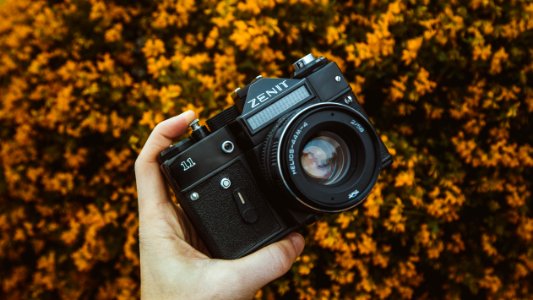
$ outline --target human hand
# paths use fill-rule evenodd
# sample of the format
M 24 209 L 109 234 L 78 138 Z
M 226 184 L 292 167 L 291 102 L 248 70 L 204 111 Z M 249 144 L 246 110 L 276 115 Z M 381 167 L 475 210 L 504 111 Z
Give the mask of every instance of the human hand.
M 158 124 L 151 133 L 135 163 L 135 169 L 139 207 L 139 232 L 141 279 L 141 298 L 146 299 L 251 299 L 258 289 L 287 272 L 304 247 L 304 240 L 300 234 L 294 233 L 247 256 L 234 260 L 211 259 L 205 253 L 205 249 L 179 206 L 174 205 L 171 201 L 157 161 L 158 154 L 170 145 L 173 139 L 185 133 L 189 124 L 195 117 L 194 112 L 188 111 Z

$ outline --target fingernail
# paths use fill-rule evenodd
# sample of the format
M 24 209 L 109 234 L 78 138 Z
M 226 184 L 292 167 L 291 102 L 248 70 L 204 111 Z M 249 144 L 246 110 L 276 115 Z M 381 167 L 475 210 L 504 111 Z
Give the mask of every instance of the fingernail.
M 298 233 L 292 232 L 294 233 L 289 234 L 289 238 L 294 248 L 299 250 L 303 249 L 305 242 L 302 236 Z

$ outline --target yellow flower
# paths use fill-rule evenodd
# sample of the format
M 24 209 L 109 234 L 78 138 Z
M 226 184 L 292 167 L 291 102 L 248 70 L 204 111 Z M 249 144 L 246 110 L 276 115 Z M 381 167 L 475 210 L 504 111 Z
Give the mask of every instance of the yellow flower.
M 479 60 L 479 59 L 483 60 L 487 60 L 491 54 L 491 46 L 490 44 L 488 45 L 478 45 L 474 46 L 473 53 L 473 59 L 475 60 Z
M 159 123 L 165 119 L 161 113 L 154 113 L 151 111 L 147 111 L 143 113 L 143 116 L 139 123 L 139 125 L 148 125 L 148 127 L 152 129 Z
M 402 55 L 402 60 L 406 63 L 404 64 L 409 65 L 417 56 L 418 50 L 419 50 L 421 46 L 423 41 L 423 37 L 416 37 L 418 38 L 411 39 L 407 41 L 407 45 L 406 49 L 403 50 Z
M 494 248 L 493 243 L 496 242 L 496 236 L 492 235 L 484 234 L 482 234 L 482 241 L 481 239 L 483 249 L 485 253 L 489 256 L 497 256 L 498 254 L 498 252 L 496 248 Z
M 340 224 L 341 229 L 344 229 L 348 227 L 350 223 L 353 219 L 353 214 L 349 213 L 351 212 L 348 212 L 344 213 L 340 213 L 337 218 L 336 222 L 339 224 Z
M 369 236 L 365 234 L 363 234 L 362 233 L 360 242 L 358 244 L 358 249 L 360 253 L 364 255 L 367 254 L 373 253 L 377 250 L 377 246 L 374 240 Z
M 152 75 L 155 79 L 156 78 L 167 75 L 168 71 L 168 67 L 171 65 L 171 61 L 165 57 L 162 56 L 158 58 L 157 59 L 152 57 L 148 59 L 148 73 Z
M 423 224 L 420 226 L 420 230 L 417 236 L 417 241 L 421 243 L 423 245 L 429 245 L 432 239 L 431 240 L 431 235 L 428 229 L 428 228 L 427 224 Z
M 169 85 L 161 88 L 159 92 L 159 96 L 162 107 L 162 112 L 166 113 L 167 112 L 172 108 L 174 107 L 177 99 L 180 95 L 182 90 L 181 86 L 177 85 Z
M 420 69 L 416 78 L 414 82 L 415 89 L 418 95 L 421 96 L 425 95 L 425 94 L 433 91 L 437 85 L 436 82 L 429 80 L 429 72 L 424 68 L 420 68 Z
M 487 289 L 495 293 L 499 290 L 501 289 L 502 285 L 501 281 L 499 277 L 495 275 L 493 275 L 494 271 L 495 270 L 491 268 L 487 268 L 485 271 L 484 277 L 479 280 L 479 286 L 483 288 Z
M 533 218 L 523 217 L 522 217 L 520 221 L 519 225 L 516 231 L 518 236 L 525 241 L 530 242 L 533 240 Z
M 163 42 L 159 39 L 149 39 L 151 40 L 147 40 L 142 50 L 145 55 L 146 58 L 153 58 L 165 53 L 165 46 Z
M 119 41 L 122 37 L 122 35 L 123 27 L 121 23 L 118 23 L 116 24 L 105 32 L 105 40 L 108 42 L 115 42 Z
M 502 47 L 495 53 L 494 54 L 491 62 L 490 71 L 488 71 L 492 74 L 497 74 L 501 72 L 501 68 L 502 62 L 506 62 L 508 59 L 508 55 L 504 48 Z
M 402 76 L 397 80 L 392 80 L 392 86 L 391 86 L 389 94 L 392 101 L 396 101 L 402 99 L 406 90 L 406 88 L 405 84 L 408 78 L 408 76 Z
M 404 206 L 401 200 L 402 199 L 396 198 L 396 202 L 392 209 L 391 208 L 390 214 L 387 220 L 385 220 L 384 225 L 388 230 L 395 232 L 400 233 L 405 231 L 405 224 L 406 218 L 403 214 L 403 210 Z
M 415 174 L 413 169 L 409 169 L 408 171 L 400 172 L 396 177 L 395 183 L 395 187 L 406 186 L 411 186 L 414 184 L 415 178 Z

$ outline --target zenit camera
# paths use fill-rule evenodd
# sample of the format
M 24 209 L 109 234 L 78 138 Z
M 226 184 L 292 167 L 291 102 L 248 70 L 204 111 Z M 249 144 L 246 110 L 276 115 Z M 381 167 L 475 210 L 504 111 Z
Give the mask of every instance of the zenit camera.
M 309 54 L 293 63 L 295 70 L 292 78 L 264 78 L 259 76 L 243 88 L 237 88 L 233 94 L 235 105 L 206 121 L 207 126 L 199 124 L 197 119 L 192 123 L 190 136 L 162 152 L 159 158 L 162 172 L 180 200 L 180 204 L 214 258 L 238 258 L 279 239 L 298 228 L 314 221 L 322 214 L 341 212 L 353 208 L 365 199 L 374 185 L 381 170 L 392 162 L 391 156 L 378 136 L 337 65 L 323 57 L 316 58 Z

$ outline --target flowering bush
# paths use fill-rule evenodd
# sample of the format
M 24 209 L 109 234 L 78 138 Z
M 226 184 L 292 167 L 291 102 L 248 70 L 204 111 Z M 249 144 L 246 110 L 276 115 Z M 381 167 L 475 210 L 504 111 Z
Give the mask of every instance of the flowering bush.
M 471 298 L 514 299 L 531 297 L 533 263 L 532 170 L 533 163 L 532 128 L 533 95 L 532 80 L 533 3 L 525 0 L 504 1 L 496 0 L 446 1 L 413 0 L 383 1 L 237 0 L 196 2 L 189 0 L 131 1 L 75 0 L 53 1 L 6 0 L 0 6 L 0 295 L 2 299 L 132 298 L 138 296 L 137 207 L 132 165 L 154 124 L 189 108 L 205 119 L 234 103 L 227 94 L 256 76 L 288 76 L 290 63 L 307 53 L 326 56 L 340 66 L 395 158 L 392 167 L 384 172 L 367 201 L 357 209 L 325 218 L 306 229 L 307 248 L 288 274 L 259 292 L 257 298 L 317 299 L 436 298 Z

